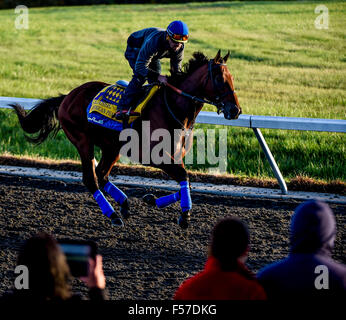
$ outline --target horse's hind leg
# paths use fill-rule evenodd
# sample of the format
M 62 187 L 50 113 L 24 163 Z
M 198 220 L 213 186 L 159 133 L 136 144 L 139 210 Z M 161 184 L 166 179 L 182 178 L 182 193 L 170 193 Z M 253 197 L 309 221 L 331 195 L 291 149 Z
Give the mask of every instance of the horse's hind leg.
M 102 211 L 107 217 L 111 219 L 113 225 L 118 226 L 123 226 L 124 224 L 122 220 L 116 213 L 112 205 L 108 202 L 106 198 L 99 188 L 97 181 L 97 178 L 95 172 L 95 166 L 94 153 L 92 149 L 92 153 L 86 154 L 80 153 L 83 169 L 83 181 L 84 183 L 93 195 L 94 198 L 100 207 Z M 88 144 L 89 148 L 94 149 L 94 145 Z M 92 171 L 92 180 L 90 179 L 91 173 Z M 79 150 L 77 146 L 78 152 Z
M 125 193 L 118 188 L 112 183 L 109 180 L 109 175 L 114 164 L 118 161 L 120 157 L 118 149 L 113 146 L 115 145 L 108 145 L 106 146 L 102 145 L 101 147 L 102 153 L 102 157 L 99 164 L 96 169 L 96 173 L 101 187 L 109 194 L 113 197 L 113 198 L 120 206 L 120 213 L 126 220 L 129 216 L 129 210 L 128 199 Z
M 69 139 L 76 147 L 81 159 L 82 164 L 83 178 L 83 183 L 92 194 L 99 206 L 102 211 L 102 213 L 112 220 L 112 224 L 118 226 L 123 226 L 123 222 L 120 217 L 116 214 L 114 209 L 99 189 L 97 178 L 95 172 L 94 148 L 94 144 L 91 139 L 85 132 L 77 131 L 72 123 L 66 123 L 65 121 L 63 128 L 66 134 Z

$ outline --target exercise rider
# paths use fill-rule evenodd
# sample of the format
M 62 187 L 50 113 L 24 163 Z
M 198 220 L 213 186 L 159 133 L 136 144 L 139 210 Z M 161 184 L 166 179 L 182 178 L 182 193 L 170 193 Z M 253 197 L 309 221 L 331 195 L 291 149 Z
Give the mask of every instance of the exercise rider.
M 170 58 L 171 73 L 178 73 L 181 69 L 184 51 L 184 46 L 189 37 L 187 25 L 181 21 L 173 21 L 168 26 L 166 30 L 157 28 L 148 28 L 134 32 L 129 37 L 127 41 L 127 48 L 125 52 L 125 57 L 133 70 L 133 76 L 124 93 L 117 108 L 116 117 L 119 120 L 123 120 L 128 116 L 133 105 L 134 99 L 146 80 L 150 83 L 157 82 L 166 84 L 167 80 L 166 76 L 161 75 L 161 66 L 160 59 L 165 58 Z

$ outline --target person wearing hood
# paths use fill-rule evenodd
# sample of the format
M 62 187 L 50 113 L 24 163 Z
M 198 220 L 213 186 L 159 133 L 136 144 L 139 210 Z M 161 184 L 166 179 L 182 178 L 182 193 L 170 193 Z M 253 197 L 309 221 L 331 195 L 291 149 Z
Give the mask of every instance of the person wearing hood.
M 254 274 L 244 265 L 249 251 L 249 233 L 246 225 L 240 220 L 234 217 L 228 217 L 219 221 L 213 229 L 209 249 L 209 256 L 205 266 L 204 270 L 183 282 L 174 295 L 174 300 L 266 300 L 266 295 L 264 290 L 256 279 Z
M 346 266 L 333 260 L 331 256 L 334 245 L 336 233 L 336 224 L 334 215 L 331 209 L 326 203 L 314 200 L 310 200 L 301 204 L 297 207 L 291 220 L 290 235 L 290 253 L 287 258 L 267 266 L 262 269 L 258 272 L 257 277 L 267 293 L 268 299 L 296 298 L 304 296 L 306 298 L 311 297 L 345 295 L 346 289 Z

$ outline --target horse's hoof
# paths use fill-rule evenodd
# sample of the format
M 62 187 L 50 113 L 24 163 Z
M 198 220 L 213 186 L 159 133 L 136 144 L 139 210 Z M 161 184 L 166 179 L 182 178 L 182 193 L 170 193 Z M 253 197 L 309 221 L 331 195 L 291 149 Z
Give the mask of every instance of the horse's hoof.
M 126 199 L 123 203 L 120 208 L 120 212 L 122 216 L 124 219 L 128 219 L 130 217 L 129 208 L 128 200 Z
M 178 221 L 178 225 L 183 229 L 187 229 L 189 225 L 190 217 L 189 211 L 185 212 L 184 212 L 179 216 Z
M 119 218 L 112 219 L 111 222 L 112 225 L 118 227 L 124 227 L 124 224 L 121 218 L 117 217 Z
M 123 227 L 124 225 L 124 223 L 122 219 L 115 213 L 113 213 L 110 218 L 111 220 L 111 224 L 114 226 L 119 227 Z
M 155 195 L 151 194 L 148 194 L 144 195 L 142 199 L 143 199 L 143 201 L 149 205 L 154 206 L 156 206 L 156 199 L 157 199 Z

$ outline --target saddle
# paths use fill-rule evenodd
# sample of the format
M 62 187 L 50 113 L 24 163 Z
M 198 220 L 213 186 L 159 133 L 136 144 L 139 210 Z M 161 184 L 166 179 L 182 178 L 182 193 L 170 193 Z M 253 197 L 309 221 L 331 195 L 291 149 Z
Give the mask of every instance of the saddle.
M 123 94 L 129 82 L 123 80 L 119 80 L 114 84 L 106 87 L 99 92 L 88 106 L 88 119 L 90 122 L 91 115 L 99 114 L 107 118 L 120 123 L 123 121 L 121 120 L 117 120 L 115 117 L 117 106 L 120 101 Z M 156 84 L 152 85 L 147 85 L 142 88 L 135 103 L 136 107 L 132 109 L 128 120 L 128 124 L 130 124 L 138 118 L 140 117 L 142 112 L 148 103 L 158 90 L 160 86 Z

